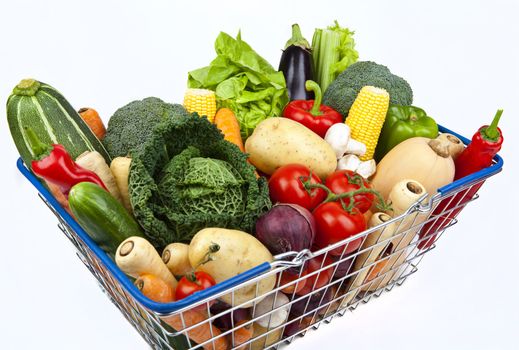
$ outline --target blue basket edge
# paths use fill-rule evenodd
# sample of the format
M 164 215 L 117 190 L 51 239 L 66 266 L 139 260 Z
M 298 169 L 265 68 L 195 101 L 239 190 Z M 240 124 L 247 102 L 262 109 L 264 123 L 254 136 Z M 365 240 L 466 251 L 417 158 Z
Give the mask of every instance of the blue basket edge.
M 16 164 L 18 169 L 38 191 L 53 208 L 78 235 L 93 252 L 98 259 L 104 264 L 107 269 L 113 276 L 135 300 L 148 309 L 159 314 L 166 314 L 171 313 L 231 288 L 255 277 L 271 269 L 270 263 L 266 262 L 244 272 L 205 290 L 196 293 L 186 298 L 179 301 L 168 303 L 161 303 L 155 302 L 143 295 L 127 276 L 106 253 L 99 248 L 99 247 L 70 215 L 58 202 L 55 198 L 30 170 L 26 167 L 21 158 L 18 158 Z M 438 192 L 443 195 L 457 188 L 480 179 L 489 177 L 501 171 L 504 163 L 503 158 L 496 154 L 493 165 L 438 189 Z M 443 133 L 450 133 L 458 137 L 466 146 L 470 140 L 455 132 L 445 127 L 439 125 L 439 131 Z

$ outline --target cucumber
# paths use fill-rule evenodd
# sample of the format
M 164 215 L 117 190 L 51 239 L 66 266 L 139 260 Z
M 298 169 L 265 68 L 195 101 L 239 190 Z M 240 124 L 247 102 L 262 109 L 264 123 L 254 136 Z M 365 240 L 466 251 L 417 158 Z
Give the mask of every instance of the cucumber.
M 62 144 L 74 160 L 85 151 L 98 151 L 110 165 L 111 158 L 100 141 L 92 132 L 88 126 L 65 98 L 54 88 L 44 83 L 31 79 L 24 79 L 14 89 L 7 102 L 7 118 L 11 134 L 22 159 L 29 168 L 34 157 L 28 143 L 24 128 L 28 126 L 32 128 L 41 141 L 48 144 Z
M 96 184 L 88 182 L 82 182 L 72 187 L 69 193 L 69 205 L 71 210 L 79 224 L 94 241 L 106 252 L 113 256 L 121 242 L 132 236 L 137 236 L 144 237 L 142 229 L 135 220 L 126 210 L 120 202 L 119 202 L 106 191 Z

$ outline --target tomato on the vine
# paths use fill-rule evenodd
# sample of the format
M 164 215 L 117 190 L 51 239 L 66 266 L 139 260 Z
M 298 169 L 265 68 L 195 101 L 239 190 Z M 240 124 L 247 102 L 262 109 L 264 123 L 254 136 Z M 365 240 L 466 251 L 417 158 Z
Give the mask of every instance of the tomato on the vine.
M 303 185 L 301 178 L 310 180 L 310 183 L 317 184 L 322 183 L 319 177 L 310 171 L 308 167 L 300 164 L 291 164 L 280 167 L 273 173 L 269 180 L 269 191 L 272 202 L 296 204 L 301 206 L 311 211 L 321 203 L 326 198 L 327 194 L 323 189 L 315 188 L 308 191 Z
M 314 245 L 319 248 L 323 248 L 351 237 L 367 229 L 367 224 L 364 215 L 354 206 L 349 213 L 340 202 L 328 202 L 320 205 L 312 212 L 316 223 L 316 236 Z M 348 243 L 346 249 L 342 246 L 331 250 L 329 254 L 337 256 L 343 254 L 350 254 L 359 249 L 363 241 L 362 237 Z
M 196 292 L 206 289 L 215 285 L 217 283 L 212 276 L 205 272 L 201 271 L 198 271 L 182 277 L 178 283 L 176 288 L 175 295 L 175 300 L 180 300 L 185 298 Z M 202 305 L 196 308 L 204 308 L 205 310 L 205 305 Z
M 338 170 L 327 177 L 325 184 L 333 193 L 338 194 L 357 190 L 361 187 L 359 183 L 361 181 L 366 188 L 370 189 L 371 187 L 367 180 L 363 179 L 359 174 L 349 170 Z M 362 213 L 367 212 L 371 207 L 375 199 L 375 195 L 372 193 L 362 193 L 354 196 L 354 206 Z M 344 198 L 343 201 L 347 206 L 350 202 L 350 198 Z

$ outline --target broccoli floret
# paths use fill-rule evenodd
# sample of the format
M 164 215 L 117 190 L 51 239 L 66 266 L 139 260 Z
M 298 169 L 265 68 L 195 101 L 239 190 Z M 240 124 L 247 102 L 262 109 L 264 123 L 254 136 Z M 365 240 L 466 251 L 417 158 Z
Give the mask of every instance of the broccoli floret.
M 149 97 L 142 100 L 134 101 L 118 109 L 109 120 L 106 135 L 103 141 L 105 147 L 112 158 L 120 156 L 126 156 L 132 151 L 140 151 L 143 145 L 151 136 L 156 126 L 162 121 L 175 117 L 189 115 L 183 106 L 178 104 L 170 104 L 162 101 L 161 99 L 153 97 Z
M 354 101 L 363 86 L 369 85 L 381 88 L 387 90 L 390 96 L 390 104 L 411 105 L 413 100 L 413 93 L 409 84 L 402 78 L 392 74 L 387 67 L 370 61 L 364 61 L 352 64 L 337 77 L 328 87 L 323 97 L 323 104 L 331 107 L 346 117 Z

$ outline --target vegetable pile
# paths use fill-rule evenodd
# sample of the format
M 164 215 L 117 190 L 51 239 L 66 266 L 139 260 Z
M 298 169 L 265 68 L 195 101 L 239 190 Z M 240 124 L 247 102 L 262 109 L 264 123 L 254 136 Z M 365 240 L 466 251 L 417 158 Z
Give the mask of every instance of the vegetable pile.
M 413 105 L 413 92 L 408 82 L 382 65 L 371 61 L 359 61 L 352 30 L 335 25 L 315 31 L 310 45 L 296 23 L 280 59 L 278 71 L 240 38 L 220 32 L 215 43 L 216 57 L 208 66 L 189 71 L 183 105 L 168 103 L 154 96 L 131 102 L 117 110 L 109 119 L 107 128 L 94 108 L 81 108 L 77 113 L 65 98 L 50 85 L 31 79 L 21 80 L 7 101 L 7 117 L 13 139 L 24 162 L 87 233 L 135 283 L 144 296 L 158 302 L 167 303 L 188 298 L 262 264 L 297 253 L 314 254 L 291 266 L 266 276 L 254 284 L 239 285 L 236 290 L 183 312 L 183 319 L 175 314 L 162 320 L 178 332 L 189 328 L 185 335 L 205 349 L 226 349 L 250 343 L 253 350 L 271 345 L 306 328 L 317 317 L 325 317 L 338 295 L 346 295 L 341 305 L 348 305 L 358 293 L 383 288 L 395 279 L 406 257 L 405 250 L 416 237 L 418 249 L 430 249 L 438 232 L 445 228 L 480 188 L 479 184 L 439 203 L 429 218 L 421 213 L 413 219 L 405 218 L 397 225 L 387 222 L 407 212 L 409 208 L 449 183 L 490 166 L 504 139 L 498 125 L 503 110 L 499 110 L 490 126 L 480 127 L 467 148 L 454 134 L 439 134 L 437 122 L 423 109 Z

